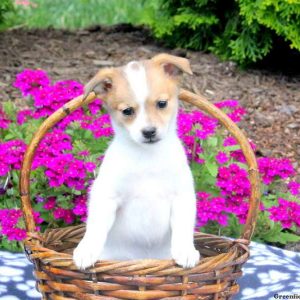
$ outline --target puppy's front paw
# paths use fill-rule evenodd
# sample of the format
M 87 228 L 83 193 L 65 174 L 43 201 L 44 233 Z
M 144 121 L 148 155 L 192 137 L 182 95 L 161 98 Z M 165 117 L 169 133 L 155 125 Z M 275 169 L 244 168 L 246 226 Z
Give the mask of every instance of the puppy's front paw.
M 183 247 L 176 249 L 175 248 L 172 252 L 172 257 L 178 265 L 182 266 L 184 268 L 191 268 L 193 267 L 199 262 L 200 258 L 200 254 L 193 246 L 191 247 Z
M 76 266 L 80 269 L 85 269 L 95 264 L 95 263 L 98 259 L 99 255 L 99 251 L 96 251 L 95 247 L 83 239 L 75 249 L 73 253 L 73 260 Z

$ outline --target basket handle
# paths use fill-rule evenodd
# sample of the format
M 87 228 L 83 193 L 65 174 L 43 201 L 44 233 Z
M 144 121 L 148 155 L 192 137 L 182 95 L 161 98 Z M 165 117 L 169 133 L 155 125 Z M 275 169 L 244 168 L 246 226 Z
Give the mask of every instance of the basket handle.
M 250 205 L 245 226 L 242 233 L 241 238 L 250 241 L 252 235 L 254 231 L 259 208 L 260 196 L 260 180 L 255 156 L 251 147 L 246 137 L 234 122 L 223 112 L 203 97 L 182 89 L 180 91 L 179 98 L 184 101 L 190 103 L 219 120 L 236 139 L 240 145 L 247 162 L 248 168 L 248 172 L 251 185 Z M 92 92 L 85 98 L 79 96 L 70 101 L 51 115 L 43 122 L 34 135 L 25 153 L 21 170 L 20 179 L 20 193 L 23 213 L 24 215 L 27 232 L 31 233 L 35 232 L 35 224 L 32 212 L 32 208 L 30 200 L 30 176 L 32 163 L 36 149 L 42 139 L 49 130 L 63 118 L 81 106 L 91 103 L 96 97 L 96 93 Z

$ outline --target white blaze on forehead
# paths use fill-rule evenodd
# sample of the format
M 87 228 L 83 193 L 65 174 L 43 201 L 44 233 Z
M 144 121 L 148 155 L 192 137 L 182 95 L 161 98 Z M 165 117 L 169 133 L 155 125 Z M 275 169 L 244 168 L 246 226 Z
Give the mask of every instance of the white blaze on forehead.
M 126 78 L 133 93 L 135 97 L 135 101 L 139 104 L 144 104 L 147 98 L 149 93 L 146 74 L 146 71 L 143 64 L 141 62 L 133 61 L 131 62 L 130 62 L 125 66 L 124 71 Z

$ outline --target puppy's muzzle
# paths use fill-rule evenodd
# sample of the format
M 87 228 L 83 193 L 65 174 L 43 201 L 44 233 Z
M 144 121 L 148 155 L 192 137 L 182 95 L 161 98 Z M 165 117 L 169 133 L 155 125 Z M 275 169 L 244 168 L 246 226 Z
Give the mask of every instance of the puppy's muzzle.
M 142 134 L 145 140 L 144 143 L 148 143 L 151 144 L 156 142 L 160 140 L 159 139 L 157 136 L 157 129 L 154 127 L 147 127 L 142 130 Z
M 156 134 L 156 128 L 154 127 L 147 127 L 143 129 L 142 132 L 144 138 L 147 139 L 151 139 L 155 138 Z

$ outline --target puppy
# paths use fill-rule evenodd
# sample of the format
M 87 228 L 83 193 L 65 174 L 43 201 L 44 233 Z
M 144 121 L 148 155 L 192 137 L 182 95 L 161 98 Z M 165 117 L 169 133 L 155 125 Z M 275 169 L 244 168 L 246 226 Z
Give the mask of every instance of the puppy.
M 182 72 L 193 74 L 187 59 L 161 53 L 149 60 L 133 61 L 122 67 L 102 69 L 85 87 L 85 96 L 93 91 L 103 99 L 110 115 L 115 135 L 106 153 L 98 175 L 93 184 L 89 195 L 88 214 L 86 232 L 82 240 L 74 251 L 73 258 L 77 268 L 84 269 L 92 265 L 98 260 L 165 259 L 174 259 L 178 265 L 187 268 L 195 266 L 199 260 L 199 252 L 194 248 L 193 238 L 196 210 L 196 200 L 193 179 L 183 147 L 177 135 L 176 122 L 178 107 L 178 76 Z

